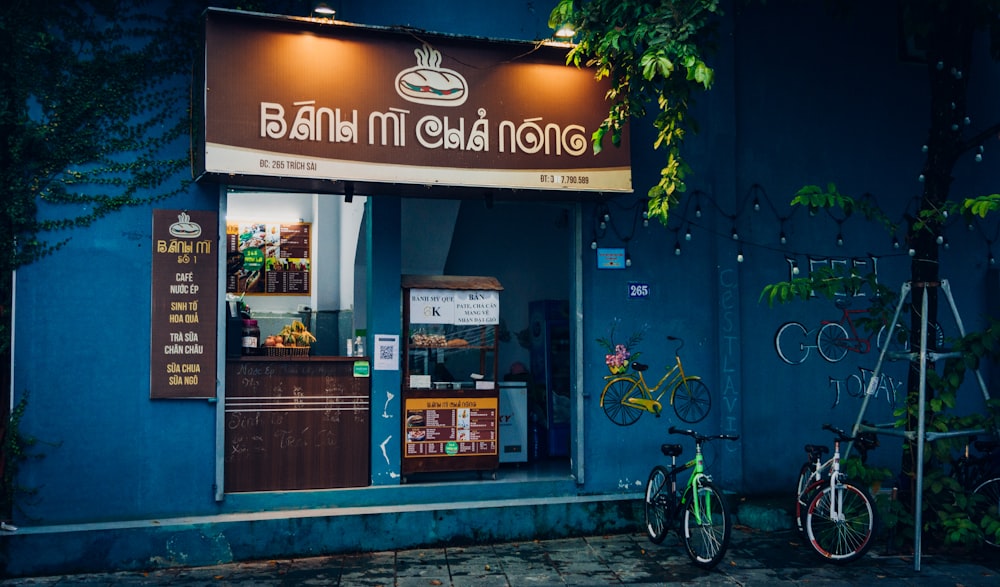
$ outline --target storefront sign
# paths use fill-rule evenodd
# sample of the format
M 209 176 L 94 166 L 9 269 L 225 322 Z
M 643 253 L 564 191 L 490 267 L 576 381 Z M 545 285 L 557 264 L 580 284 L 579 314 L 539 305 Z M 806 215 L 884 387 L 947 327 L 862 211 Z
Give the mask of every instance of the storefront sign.
M 589 139 L 607 115 L 606 82 L 595 81 L 593 71 L 565 65 L 567 48 L 523 42 L 494 41 L 255 15 L 210 8 L 206 20 L 203 150 L 199 149 L 196 175 L 261 187 L 275 185 L 275 177 L 289 183 L 314 179 L 319 190 L 325 182 L 360 182 L 358 193 L 370 193 L 365 187 L 398 190 L 399 184 L 588 192 L 632 192 L 628 140 L 619 149 L 609 145 L 596 155 Z
M 216 394 L 216 378 L 218 297 L 218 216 L 216 212 L 198 211 L 153 210 L 150 394 L 152 398 L 214 398 Z
M 249 222 L 227 222 L 226 229 L 227 264 L 226 291 L 230 293 L 307 295 L 310 291 L 311 275 L 311 223 L 286 223 L 253 221 Z
M 404 444 L 404 457 L 463 456 L 497 455 L 497 425 L 498 399 L 478 397 L 443 397 L 439 398 L 409 398 L 405 400 L 406 426 L 406 436 Z
M 491 290 L 478 290 L 409 289 L 410 321 L 413 324 L 483 325 L 499 325 L 499 291 Z

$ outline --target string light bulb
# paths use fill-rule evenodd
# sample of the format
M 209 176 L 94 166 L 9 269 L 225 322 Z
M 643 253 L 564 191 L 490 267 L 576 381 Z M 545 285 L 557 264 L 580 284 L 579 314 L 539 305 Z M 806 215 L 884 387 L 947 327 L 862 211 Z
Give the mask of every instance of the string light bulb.
M 784 245 L 787 244 L 787 239 L 786 235 L 784 231 L 781 231 L 779 235 L 779 240 L 780 244 Z
M 680 256 L 681 254 L 681 246 L 678 240 L 677 242 L 675 242 L 674 252 L 675 256 Z

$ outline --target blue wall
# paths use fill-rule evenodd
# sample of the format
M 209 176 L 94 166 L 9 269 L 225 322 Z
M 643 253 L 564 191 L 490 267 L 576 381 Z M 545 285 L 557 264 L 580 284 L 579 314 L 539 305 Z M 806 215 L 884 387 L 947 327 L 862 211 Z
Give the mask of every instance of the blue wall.
M 720 39 L 715 90 L 699 98 L 697 113 L 701 129 L 687 144 L 693 169 L 688 192 L 666 228 L 655 223 L 633 230 L 635 197 L 607 201 L 612 221 L 627 236 L 632 266 L 624 271 L 599 270 L 588 244 L 594 238 L 595 202 L 583 203 L 581 328 L 583 421 L 586 482 L 577 488 L 581 494 L 631 494 L 640 490 L 674 419 L 669 411 L 624 429 L 609 422 L 597 404 L 606 369 L 596 340 L 617 320 L 620 336 L 644 328 L 643 358 L 657 370 L 670 363 L 674 347 L 667 335 L 683 336 L 685 368 L 704 377 L 714 394 L 713 413 L 698 429 L 741 433 L 742 442 L 708 449 L 712 471 L 733 489 L 749 492 L 785 491 L 792 485 L 804 442 L 826 441 L 819 426 L 826 421 L 849 427 L 857 416 L 862 400 L 849 394 L 852 380 L 874 365 L 874 354 L 858 355 L 833 365 L 813 355 L 800 366 L 780 362 L 772 345 L 776 329 L 790 319 L 813 325 L 838 314 L 830 302 L 795 303 L 772 309 L 757 300 L 764 285 L 788 278 L 788 257 L 807 267 L 809 259 L 879 258 L 879 278 L 893 288 L 909 277 L 909 257 L 891 247 L 891 238 L 856 217 L 841 224 L 845 246 L 836 246 L 837 224 L 824 214 L 812 217 L 787 205 L 800 185 L 833 181 L 848 194 L 872 193 L 893 216 L 901 216 L 916 194 L 927 108 L 923 67 L 897 59 L 894 8 L 878 4 L 842 23 L 805 3 L 769 2 L 728 13 Z M 75 232 L 61 252 L 17 272 L 15 396 L 31 393 L 23 431 L 38 438 L 43 459 L 26 463 L 19 483 L 38 492 L 20 503 L 19 525 L 138 519 L 334 503 L 404 503 L 428 498 L 437 489 L 384 492 L 230 497 L 218 504 L 214 498 L 216 404 L 204 400 L 149 400 L 149 325 L 151 210 L 130 209 Z M 342 2 L 338 17 L 361 24 L 410 26 L 441 32 L 530 40 L 546 36 L 547 2 Z M 990 308 L 985 297 L 987 248 L 983 235 L 996 235 L 995 221 L 970 232 L 958 224 L 949 227 L 950 248 L 942 252 L 942 275 L 950 279 L 967 328 L 977 328 Z M 398 283 L 398 241 L 370 242 L 374 291 L 368 307 L 373 329 L 397 323 L 400 309 L 387 284 Z M 633 183 L 640 197 L 656 180 L 660 162 L 646 124 L 632 128 Z M 977 63 L 973 119 L 997 119 L 1000 71 L 994 63 Z M 997 192 L 1000 166 L 963 162 L 956 172 L 955 193 Z M 201 184 L 160 207 L 218 210 L 218 187 Z M 381 437 L 397 424 L 379 423 L 373 436 L 373 473 L 377 485 L 394 485 L 392 466 L 375 466 Z M 901 398 L 880 394 L 871 405 L 870 419 L 886 421 Z M 375 377 L 373 407 L 399 383 L 396 379 Z M 375 224 L 385 215 L 398 224 L 398 202 L 376 204 Z M 903 385 L 904 366 L 888 367 L 886 389 Z M 629 300 L 628 282 L 649 284 L 649 298 Z M 479 493 L 475 485 L 436 496 L 458 499 Z M 612 230 L 599 237 L 601 247 L 625 246 Z M 886 441 L 881 459 L 898 461 L 898 448 Z M 971 387 L 963 400 L 971 410 L 979 404 Z M 380 227 L 375 237 L 389 238 L 393 231 Z M 754 195 L 762 201 L 761 212 L 751 210 Z M 787 246 L 776 240 L 782 230 L 789 236 Z M 730 238 L 735 226 L 742 240 Z

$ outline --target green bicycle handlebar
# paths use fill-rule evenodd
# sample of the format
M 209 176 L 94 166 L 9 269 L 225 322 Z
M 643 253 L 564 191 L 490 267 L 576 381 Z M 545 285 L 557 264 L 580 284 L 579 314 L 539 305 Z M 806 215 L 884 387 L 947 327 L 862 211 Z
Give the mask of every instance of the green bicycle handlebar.
M 700 443 L 715 440 L 732 440 L 734 441 L 739 439 L 739 435 L 729 435 L 725 434 L 708 436 L 700 434 L 693 430 L 687 429 L 680 429 L 675 426 L 671 426 L 668 430 L 668 433 L 673 434 L 678 434 L 690 436 L 694 438 L 696 442 Z

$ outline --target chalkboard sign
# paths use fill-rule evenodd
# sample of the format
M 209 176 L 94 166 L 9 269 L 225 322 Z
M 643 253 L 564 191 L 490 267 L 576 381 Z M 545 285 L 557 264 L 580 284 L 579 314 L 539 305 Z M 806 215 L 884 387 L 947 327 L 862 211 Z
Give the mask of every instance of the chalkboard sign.
M 218 214 L 208 211 L 153 210 L 150 397 L 155 398 L 214 398 L 216 394 L 216 381 L 218 294 Z
M 370 378 L 354 376 L 355 357 L 314 357 L 296 360 L 283 360 L 264 357 L 245 357 L 227 362 L 225 413 L 225 492 L 234 492 L 316 489 L 367 486 L 370 479 Z

